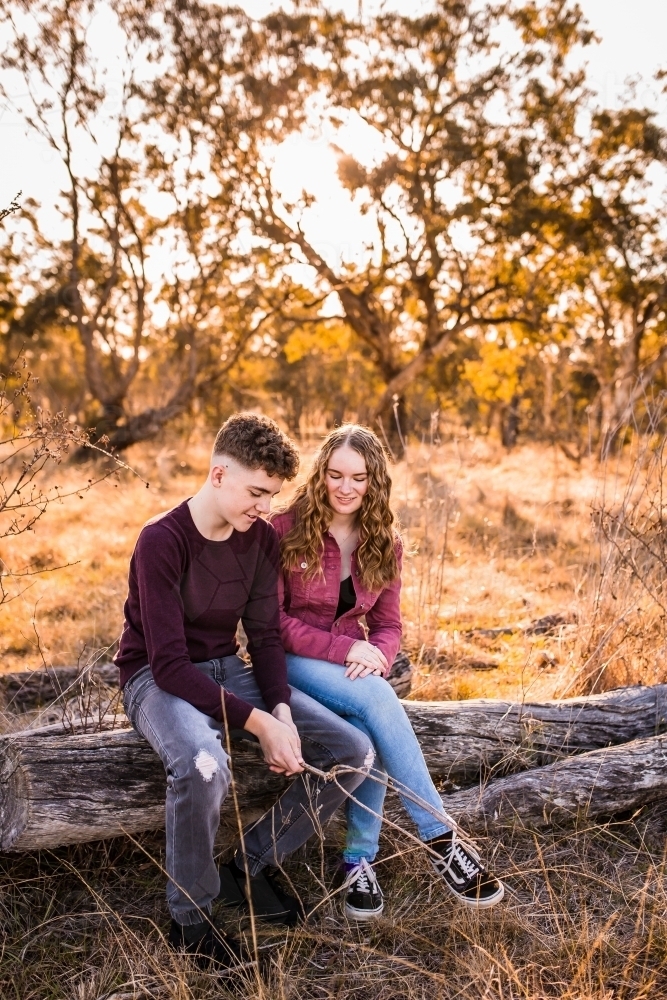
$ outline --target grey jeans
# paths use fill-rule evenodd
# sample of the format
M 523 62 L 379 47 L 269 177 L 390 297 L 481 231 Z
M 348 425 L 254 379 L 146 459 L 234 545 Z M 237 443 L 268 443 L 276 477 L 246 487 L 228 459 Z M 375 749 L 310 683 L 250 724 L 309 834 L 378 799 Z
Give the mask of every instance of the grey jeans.
M 185 925 L 201 921 L 210 911 L 221 886 L 213 854 L 214 842 L 220 819 L 220 809 L 230 786 L 230 774 L 222 725 L 187 702 L 157 687 L 148 665 L 132 676 L 123 689 L 125 711 L 135 729 L 149 742 L 161 758 L 167 775 L 166 806 L 166 839 L 167 901 L 174 920 Z M 364 779 L 364 773 L 340 776 L 340 786 L 300 774 L 265 815 L 244 830 L 245 856 L 251 876 L 268 864 L 278 864 L 306 841 Z M 338 763 L 369 771 L 375 753 L 367 736 L 304 693 L 292 688 L 291 705 L 293 719 L 300 735 L 304 761 L 326 772 Z M 266 709 L 252 671 L 235 655 L 195 665 L 220 685 L 259 709 Z

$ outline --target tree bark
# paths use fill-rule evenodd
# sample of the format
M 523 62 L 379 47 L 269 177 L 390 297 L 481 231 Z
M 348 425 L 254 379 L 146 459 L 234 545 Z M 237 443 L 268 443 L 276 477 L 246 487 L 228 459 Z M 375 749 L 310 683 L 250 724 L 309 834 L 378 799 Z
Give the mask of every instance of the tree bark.
M 667 769 L 665 765 L 667 749 L 667 736 L 662 735 L 594 751 L 498 780 L 481 788 L 467 789 L 443 797 L 444 808 L 467 830 L 487 831 L 500 826 L 515 825 L 534 829 L 569 824 L 576 821 L 606 818 L 634 810 L 667 795 Z
M 0 738 L 0 849 L 19 851 L 99 839 L 161 827 L 164 820 L 165 775 L 160 760 L 147 743 L 130 729 L 62 736 L 49 727 L 47 732 L 29 731 Z M 628 688 L 595 696 L 529 706 L 490 701 L 447 703 L 404 703 L 433 775 L 449 783 L 450 788 L 530 767 L 548 776 L 561 765 L 551 763 L 565 755 L 650 736 L 664 729 L 667 686 Z M 245 819 L 266 807 L 284 786 L 284 780 L 270 773 L 254 747 L 245 741 L 234 745 L 233 762 Z M 480 793 L 476 790 L 446 797 L 452 812 L 471 810 Z M 234 821 L 231 795 L 223 810 L 223 819 Z M 504 779 L 489 786 L 490 791 L 513 779 Z
M 654 735 L 667 730 L 667 685 L 623 688 L 597 695 L 536 703 L 514 703 L 484 699 L 456 702 L 404 702 L 405 707 L 420 744 L 431 773 L 442 781 L 462 786 L 515 772 L 547 765 L 563 757 Z
M 4 737 L 0 741 L 0 850 L 19 851 L 48 848 L 161 828 L 164 824 L 165 776 L 161 762 L 151 747 L 132 728 L 108 732 L 67 735 L 28 733 Z M 245 821 L 251 815 L 262 812 L 286 785 L 286 779 L 271 773 L 263 762 L 258 748 L 244 741 L 234 747 L 233 764 L 238 797 L 243 804 Z M 230 793 L 223 809 L 223 821 L 234 826 L 233 797 Z

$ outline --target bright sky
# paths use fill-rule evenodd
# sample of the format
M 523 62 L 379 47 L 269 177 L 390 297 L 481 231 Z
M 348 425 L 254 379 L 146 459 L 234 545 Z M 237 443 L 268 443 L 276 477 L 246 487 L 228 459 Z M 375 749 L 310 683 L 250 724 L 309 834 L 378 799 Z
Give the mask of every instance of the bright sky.
M 656 70 L 667 65 L 664 40 L 667 36 L 667 3 L 650 0 L 578 0 L 591 25 L 603 41 L 589 50 L 590 81 L 605 104 L 617 104 L 621 99 L 628 78 L 640 78 L 636 99 L 649 106 L 659 106 L 667 125 L 667 100 L 652 79 Z M 334 134 L 328 131 L 317 141 L 293 140 L 281 151 L 275 166 L 274 180 L 288 199 L 306 186 L 317 198 L 317 205 L 310 210 L 306 222 L 306 233 L 331 263 L 341 259 L 354 259 L 372 234 L 337 181 L 335 158 L 329 146 Z M 52 205 L 64 179 L 62 166 L 46 142 L 28 131 L 16 114 L 0 105 L 0 204 L 6 204 L 18 190 L 46 205 Z M 372 158 L 379 148 L 361 122 L 348 127 L 344 145 L 362 160 Z M 260 17 L 275 6 L 274 0 L 240 0 L 251 16 Z M 423 0 L 388 0 L 387 6 L 412 13 L 428 4 Z M 102 25 L 97 45 L 113 45 L 113 39 L 106 35 Z M 376 1 L 365 0 L 362 11 L 369 13 L 380 6 Z M 358 11 L 358 0 L 342 0 L 351 13 Z

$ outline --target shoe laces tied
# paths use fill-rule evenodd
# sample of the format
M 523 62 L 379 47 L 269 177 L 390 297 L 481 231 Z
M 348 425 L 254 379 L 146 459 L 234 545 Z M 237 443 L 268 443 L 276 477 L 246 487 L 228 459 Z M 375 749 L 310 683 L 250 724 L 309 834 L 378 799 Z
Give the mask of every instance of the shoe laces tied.
M 352 869 L 347 878 L 345 883 L 348 888 L 354 884 L 356 890 L 362 893 L 370 894 L 373 892 L 378 893 L 379 889 L 375 873 L 371 866 L 365 858 L 361 858 L 358 864 Z
M 469 880 L 481 873 L 481 867 L 477 860 L 475 852 L 470 848 L 464 846 L 459 843 L 455 833 L 452 836 L 451 848 L 449 852 L 449 856 L 436 864 L 442 875 L 450 871 L 454 860 L 462 872 Z

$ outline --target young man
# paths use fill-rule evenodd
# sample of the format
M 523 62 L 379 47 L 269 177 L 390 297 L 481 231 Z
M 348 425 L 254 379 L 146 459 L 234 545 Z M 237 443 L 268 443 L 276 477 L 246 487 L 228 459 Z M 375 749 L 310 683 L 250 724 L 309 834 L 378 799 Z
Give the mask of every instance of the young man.
M 293 924 L 299 912 L 298 902 L 282 890 L 265 866 L 277 865 L 310 837 L 364 778 L 364 773 L 341 775 L 340 784 L 314 781 L 303 772 L 304 761 L 324 771 L 340 763 L 367 771 L 374 758 L 369 738 L 306 695 L 288 687 L 280 631 L 278 597 L 279 542 L 275 531 L 264 519 L 272 498 L 299 469 L 296 448 L 272 420 L 248 412 L 230 416 L 217 435 L 207 478 L 196 495 L 145 524 L 131 559 L 124 627 L 117 659 L 127 717 L 160 755 L 167 773 L 166 838 L 167 899 L 172 918 L 170 944 L 228 967 L 241 958 L 238 942 L 211 924 L 211 909 L 222 888 L 227 899 L 250 900 L 256 915 Z M 225 730 L 244 730 L 256 737 L 272 772 L 298 776 L 267 814 L 245 830 L 233 862 L 218 870 L 213 859 L 214 839 L 230 782 Z M 252 671 L 237 656 L 236 629 L 240 619 L 247 635 Z

